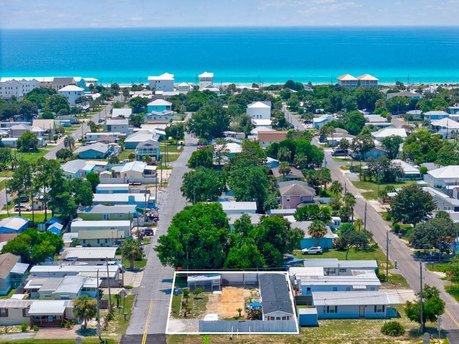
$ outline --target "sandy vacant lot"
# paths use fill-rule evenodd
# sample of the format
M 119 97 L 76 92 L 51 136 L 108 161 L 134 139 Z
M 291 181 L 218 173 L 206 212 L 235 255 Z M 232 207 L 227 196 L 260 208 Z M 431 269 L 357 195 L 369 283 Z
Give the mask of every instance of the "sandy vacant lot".
M 241 314 L 244 316 L 244 301 L 245 297 L 249 297 L 251 295 L 250 290 L 241 288 L 231 287 L 223 287 L 221 293 L 222 294 L 210 294 L 207 306 L 206 314 L 218 314 L 219 318 L 220 319 L 238 316 L 237 309 L 241 308 L 243 310 Z

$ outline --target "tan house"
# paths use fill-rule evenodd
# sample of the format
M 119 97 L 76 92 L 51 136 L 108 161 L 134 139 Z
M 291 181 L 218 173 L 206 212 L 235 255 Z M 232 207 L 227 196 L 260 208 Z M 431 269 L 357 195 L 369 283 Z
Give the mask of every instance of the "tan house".
M 260 145 L 263 149 L 267 147 L 273 143 L 277 143 L 283 141 L 287 138 L 288 131 L 259 131 L 258 134 L 258 141 Z

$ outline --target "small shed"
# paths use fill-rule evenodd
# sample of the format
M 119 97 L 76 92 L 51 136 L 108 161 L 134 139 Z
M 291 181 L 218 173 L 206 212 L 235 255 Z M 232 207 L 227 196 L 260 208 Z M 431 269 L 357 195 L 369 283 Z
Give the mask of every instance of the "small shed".
M 309 327 L 318 326 L 318 318 L 317 309 L 312 307 L 307 307 L 309 308 L 300 308 L 298 309 L 298 313 L 299 325 L 302 327 Z
M 187 285 L 190 290 L 193 290 L 197 288 L 201 288 L 207 291 L 221 290 L 221 278 L 222 280 L 221 274 L 205 274 L 203 275 L 191 275 L 187 277 Z

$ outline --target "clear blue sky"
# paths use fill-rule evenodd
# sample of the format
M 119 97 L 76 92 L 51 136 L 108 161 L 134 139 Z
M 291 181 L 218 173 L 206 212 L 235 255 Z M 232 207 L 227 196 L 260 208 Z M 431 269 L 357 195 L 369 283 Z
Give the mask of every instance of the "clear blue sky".
M 0 0 L 0 28 L 72 28 L 125 27 L 161 27 L 228 26 L 455 26 L 459 25 L 459 0 L 288 0 Z

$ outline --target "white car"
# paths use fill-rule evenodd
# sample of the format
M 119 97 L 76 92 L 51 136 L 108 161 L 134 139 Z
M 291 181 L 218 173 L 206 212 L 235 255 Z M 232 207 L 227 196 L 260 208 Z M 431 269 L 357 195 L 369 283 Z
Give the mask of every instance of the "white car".
M 323 252 L 322 248 L 319 246 L 315 246 L 317 247 L 313 247 L 302 249 L 302 254 L 306 255 L 307 254 L 322 254 Z

